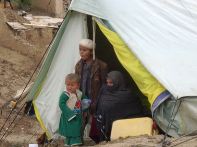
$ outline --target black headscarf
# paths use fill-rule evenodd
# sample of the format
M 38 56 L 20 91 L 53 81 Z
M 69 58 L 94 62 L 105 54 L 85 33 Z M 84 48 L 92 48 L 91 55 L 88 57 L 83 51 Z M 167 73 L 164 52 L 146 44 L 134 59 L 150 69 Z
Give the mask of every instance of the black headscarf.
M 97 113 L 97 118 L 98 126 L 102 133 L 105 140 L 110 140 L 111 129 L 113 121 L 120 119 L 130 118 L 134 117 L 138 117 L 142 116 L 142 106 L 138 97 L 136 97 L 134 93 L 130 90 L 125 87 L 125 84 L 123 76 L 119 71 L 113 71 L 109 73 L 107 79 L 111 79 L 113 83 L 113 86 L 108 86 L 106 85 L 102 87 L 100 94 L 98 98 L 97 108 L 96 115 Z
M 119 71 L 113 71 L 109 73 L 108 72 L 107 79 L 108 79 L 112 80 L 113 84 L 113 86 L 108 86 L 106 87 L 112 91 L 123 90 L 125 90 L 125 83 L 124 79 L 122 75 Z

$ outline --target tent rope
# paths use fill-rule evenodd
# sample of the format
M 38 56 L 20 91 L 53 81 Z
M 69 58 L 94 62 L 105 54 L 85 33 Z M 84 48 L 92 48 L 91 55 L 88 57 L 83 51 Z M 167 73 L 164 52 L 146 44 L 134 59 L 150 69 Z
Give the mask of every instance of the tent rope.
M 16 122 L 11 129 L 7 134 L 7 135 L 4 136 L 5 141 L 7 137 L 11 134 L 12 134 L 12 132 L 16 126 L 17 124 Z M 19 119 L 21 120 L 22 119 L 24 115 Z
M 25 144 L 29 144 L 31 140 L 34 136 L 38 135 L 38 130 L 36 130 L 32 136 L 27 140 Z
M 0 142 L 2 140 L 10 128 L 12 124 L 13 124 L 17 117 L 24 107 L 25 105 L 25 103 L 24 103 L 21 108 L 20 108 L 18 112 L 15 116 L 14 118 L 5 131 L 0 139 Z M 16 126 L 16 125 L 15 124 L 15 126 Z
M 41 60 L 36 67 L 36 68 L 32 74 L 30 78 L 26 84 L 22 92 L 16 102 L 16 104 L 11 110 L 8 116 L 5 121 L 0 130 L 0 134 L 3 129 L 5 125 L 9 119 L 11 115 L 16 108 L 17 105 L 22 98 L 23 101 L 24 97 L 23 99 L 22 96 L 24 92 L 31 80 L 32 80 L 33 76 L 37 70 L 41 62 L 44 57 L 44 55 Z
M 170 119 L 171 117 L 171 122 L 170 120 L 166 129 L 164 137 L 162 143 L 162 147 L 168 146 L 169 144 L 170 143 L 166 141 L 167 135 L 169 131 L 171 128 L 171 126 L 174 121 L 176 115 L 180 107 L 182 101 L 180 100 L 179 101 L 178 98 L 175 99 L 175 105 L 174 103 L 173 109 L 171 115 Z M 176 113 L 175 110 L 176 105 L 177 107 L 178 100 L 179 102 L 180 101 L 177 108 Z
M 180 137 L 168 143 L 171 144 L 183 138 L 184 137 L 191 135 L 194 133 L 196 134 L 197 132 L 197 130 L 195 130 L 187 134 L 183 135 Z
M 169 146 L 172 147 L 173 147 L 184 143 L 192 140 L 196 138 L 197 138 L 197 135 L 195 135 L 195 136 L 181 142 L 174 145 Z M 177 140 L 178 140 L 178 139 L 177 138 Z
M 30 78 L 26 84 L 22 92 L 16 102 L 16 104 L 11 110 L 8 116 L 5 121 L 0 130 L 0 134 L 3 129 L 5 125 L 9 119 L 11 115 L 16 108 L 16 107 L 20 100 L 22 100 L 26 97 L 22 98 L 22 96 L 25 90 L 29 84 L 32 79 L 38 68 L 42 62 L 44 58 L 44 57 L 46 54 L 48 50 L 49 46 L 48 47 L 45 51 L 42 57 L 37 65 Z
M 38 68 L 42 62 L 50 47 L 50 46 L 52 43 L 55 37 L 59 31 L 60 29 L 60 27 L 59 27 L 55 34 L 54 35 L 53 39 L 51 40 L 49 44 L 41 58 L 35 69 L 30 77 L 30 78 L 26 84 L 26 85 L 21 94 L 16 102 L 16 103 L 15 107 L 12 108 L 8 116 L 3 124 L 0 129 L 0 133 L 1 133 L 6 124 L 11 116 L 11 115 L 16 108 L 17 105 L 19 101 L 25 99 L 25 97 L 22 98 L 22 96 L 25 90 L 32 79 Z M 24 107 L 26 103 L 25 102 L 22 106 L 22 108 Z M 61 26 L 62 25 L 64 20 L 63 20 L 60 25 Z M 5 131 L 8 131 L 9 127 L 8 129 Z M 66 15 L 64 18 L 65 20 Z M 17 115 L 19 114 L 18 112 Z M 22 110 L 21 108 L 20 110 Z
M 52 42 L 52 40 L 48 47 L 45 51 L 40 60 L 32 74 L 30 78 L 26 84 L 22 92 L 16 102 L 16 104 L 11 110 L 8 116 L 5 121 L 0 130 L 0 134 L 3 129 L 5 125 L 9 119 L 11 115 L 16 108 L 16 107 L 20 100 L 22 100 L 26 97 L 22 98 L 22 94 L 23 95 L 25 90 L 31 81 L 38 68 L 42 62 L 44 58 L 44 57 L 46 54 L 48 50 L 50 45 Z
M 7 137 L 11 134 L 12 134 L 13 131 L 16 126 L 17 125 L 19 124 L 15 123 L 10 131 L 10 132 L 7 133 L 7 135 L 5 135 L 4 139 L 2 137 L 2 141 L 3 140 L 7 140 Z M 24 144 L 29 144 L 30 140 L 36 135 L 38 134 L 38 130 L 35 130 L 34 134 L 30 137 L 29 138 L 27 137 L 25 138 L 28 138 L 27 141 L 25 141 L 26 143 Z M 19 119 L 21 120 L 25 115 L 24 115 Z

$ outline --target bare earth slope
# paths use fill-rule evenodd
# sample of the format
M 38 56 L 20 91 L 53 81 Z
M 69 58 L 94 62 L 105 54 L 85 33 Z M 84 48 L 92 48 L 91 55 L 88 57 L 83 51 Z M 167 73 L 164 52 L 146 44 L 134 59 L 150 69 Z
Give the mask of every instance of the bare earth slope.
M 56 30 L 49 28 L 38 29 L 32 28 L 28 28 L 28 30 L 22 31 L 15 31 L 10 28 L 5 22 L 10 21 L 27 22 L 27 20 L 24 20 L 22 16 L 18 16 L 17 11 L 13 11 L 9 9 L 4 9 L 0 8 L 0 110 L 2 110 L 2 114 L 0 114 L 0 128 L 5 121 L 5 120 L 10 112 L 8 105 L 10 101 L 15 94 L 17 90 L 24 88 L 26 84 L 30 78 L 38 63 L 53 37 Z M 38 135 L 41 130 L 35 118 L 31 118 L 23 115 L 23 113 L 20 113 L 16 120 L 17 124 L 15 128 L 11 127 L 11 131 L 9 135 L 5 139 L 13 144 L 18 144 L 25 143 L 25 141 L 27 145 L 27 140 L 35 142 L 35 139 Z M 20 108 L 23 101 L 18 106 L 11 116 L 12 116 L 6 124 L 6 128 L 16 115 Z M 2 131 L 0 136 L 4 133 Z M 33 133 L 35 135 L 32 137 Z
M 0 82 L 1 91 L 0 92 L 0 106 L 2 106 L 5 100 L 9 100 L 13 96 L 17 89 L 23 88 L 28 80 L 31 74 L 35 68 L 43 53 L 46 49 L 52 38 L 54 30 L 46 28 L 42 29 L 38 29 L 30 28 L 25 31 L 13 31 L 6 23 L 7 21 L 11 21 L 26 22 L 23 18 L 17 15 L 17 12 L 12 11 L 8 9 L 0 9 L 0 63 L 1 61 L 0 68 L 0 79 L 2 79 Z

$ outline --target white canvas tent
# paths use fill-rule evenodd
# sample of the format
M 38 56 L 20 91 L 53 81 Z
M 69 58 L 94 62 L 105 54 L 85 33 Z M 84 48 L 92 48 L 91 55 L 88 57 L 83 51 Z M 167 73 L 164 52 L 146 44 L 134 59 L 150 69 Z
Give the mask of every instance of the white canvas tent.
M 87 15 L 95 17 L 98 26 L 113 47 L 116 55 L 119 61 L 133 79 L 143 94 L 147 96 L 152 108 L 153 115 L 159 126 L 165 131 L 170 122 L 172 122 L 171 128 L 168 133 L 169 135 L 178 136 L 190 133 L 197 129 L 197 85 L 197 57 L 197 2 L 194 0 L 137 0 L 126 0 L 122 1 L 118 0 L 73 0 L 64 21 L 52 43 L 48 54 L 32 89 L 27 99 L 34 99 L 34 107 L 38 119 L 49 138 L 54 136 L 57 132 L 59 123 L 60 111 L 58 105 L 59 97 L 64 88 L 64 78 L 66 74 L 74 71 L 74 66 L 79 58 L 78 51 L 78 44 L 80 39 L 88 37 Z

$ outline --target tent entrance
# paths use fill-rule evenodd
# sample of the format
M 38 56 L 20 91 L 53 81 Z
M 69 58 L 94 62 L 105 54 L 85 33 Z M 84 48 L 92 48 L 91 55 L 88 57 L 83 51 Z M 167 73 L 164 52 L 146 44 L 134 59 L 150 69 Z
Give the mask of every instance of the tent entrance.
M 140 98 L 143 104 L 150 108 L 150 104 L 148 101 L 146 96 L 144 96 L 137 86 L 132 78 L 126 70 L 119 61 L 116 55 L 112 45 L 111 44 L 99 28 L 100 27 L 96 26 L 96 40 L 95 38 L 96 45 L 95 54 L 96 52 L 96 57 L 100 59 L 106 63 L 107 63 L 109 71 L 111 71 L 115 70 L 119 71 L 123 73 L 125 79 L 126 85 L 132 89 L 133 89 L 134 93 Z M 88 30 L 89 38 L 92 38 L 93 35 L 92 30 L 92 19 L 89 15 L 87 21 L 88 26 Z

